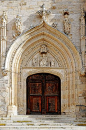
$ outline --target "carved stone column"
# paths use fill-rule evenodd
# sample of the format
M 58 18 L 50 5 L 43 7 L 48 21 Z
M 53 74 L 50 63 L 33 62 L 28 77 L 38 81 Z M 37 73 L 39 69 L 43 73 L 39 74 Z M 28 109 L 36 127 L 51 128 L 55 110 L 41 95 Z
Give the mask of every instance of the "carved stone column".
M 81 71 L 81 75 L 83 73 L 85 73 L 85 14 L 83 10 L 84 9 L 82 9 L 80 21 L 81 21 L 81 26 L 80 24 L 81 28 L 80 26 L 81 30 L 81 53 L 82 65 L 83 67 Z
M 4 64 L 6 53 L 6 43 L 7 39 L 6 41 L 7 37 L 6 31 L 7 19 L 6 12 L 4 10 L 3 13 L 1 20 L 1 68 L 4 69 Z

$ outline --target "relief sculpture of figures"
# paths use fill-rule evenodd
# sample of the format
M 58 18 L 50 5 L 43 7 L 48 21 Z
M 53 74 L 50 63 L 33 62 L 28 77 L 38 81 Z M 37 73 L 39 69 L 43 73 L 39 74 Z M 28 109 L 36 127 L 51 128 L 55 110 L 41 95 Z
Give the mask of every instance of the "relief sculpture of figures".
M 47 46 L 43 44 L 40 49 L 41 54 L 40 59 L 40 66 L 42 67 L 46 67 L 48 63 L 47 52 Z
M 40 66 L 42 67 L 46 67 L 48 62 L 47 56 L 48 55 L 44 54 L 43 53 L 42 58 L 40 61 Z
M 68 19 L 69 14 L 70 13 L 66 12 L 64 14 L 64 22 L 63 20 L 64 28 L 64 33 L 68 35 L 70 32 L 71 27 L 70 23 L 69 18 Z
M 32 65 L 34 66 L 38 66 L 38 58 L 33 58 Z

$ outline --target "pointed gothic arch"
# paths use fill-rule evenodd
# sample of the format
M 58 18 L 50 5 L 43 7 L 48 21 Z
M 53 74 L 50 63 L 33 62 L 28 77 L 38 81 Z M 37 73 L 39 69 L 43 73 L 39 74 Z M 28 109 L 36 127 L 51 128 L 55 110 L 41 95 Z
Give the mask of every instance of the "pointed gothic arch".
M 7 55 L 5 65 L 5 70 L 7 70 L 9 74 L 9 82 L 10 80 L 9 87 L 9 106 L 13 106 L 8 109 L 13 109 L 12 110 L 13 114 L 17 114 L 18 109 L 18 105 L 19 106 L 25 111 L 23 114 L 27 113 L 26 112 L 25 110 L 26 108 L 26 104 L 24 105 L 22 101 L 19 105 L 18 103 L 19 98 L 18 95 L 18 89 L 25 88 L 23 87 L 26 86 L 25 79 L 28 77 L 25 77 L 39 72 L 41 73 L 45 72 L 46 74 L 49 70 L 49 73 L 54 74 L 58 76 L 60 75 L 61 80 L 62 90 L 61 101 L 62 99 L 61 110 L 63 112 L 69 112 L 71 106 L 75 106 L 75 78 L 76 72 L 79 73 L 81 68 L 82 68 L 81 61 L 79 54 L 72 42 L 68 39 L 66 35 L 63 34 L 57 30 L 48 25 L 47 23 L 43 22 L 38 26 L 36 26 L 36 27 L 25 32 L 18 37 L 14 42 L 10 48 Z M 53 68 L 48 66 L 44 67 L 35 67 L 27 66 L 33 58 L 35 55 L 39 53 L 40 47 L 43 44 L 47 45 L 47 46 L 49 53 L 50 54 L 54 57 L 59 65 L 60 66 L 53 67 Z M 67 101 L 64 100 L 65 93 L 67 93 Z M 22 100 L 25 101 L 26 99 L 24 94 L 23 92 L 23 96 Z M 19 94 L 22 95 L 22 92 Z M 10 110 L 9 111 L 8 113 L 10 114 Z M 24 89 L 24 93 L 26 90 Z M 20 115 L 22 112 L 21 110 Z M 64 90 L 64 94 L 63 92 Z

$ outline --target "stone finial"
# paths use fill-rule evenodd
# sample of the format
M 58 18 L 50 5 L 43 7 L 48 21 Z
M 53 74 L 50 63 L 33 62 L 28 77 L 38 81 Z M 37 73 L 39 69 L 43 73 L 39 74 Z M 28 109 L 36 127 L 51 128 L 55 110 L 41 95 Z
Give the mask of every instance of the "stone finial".
M 21 16 L 17 15 L 16 18 L 16 23 L 15 21 L 16 27 L 16 29 L 19 34 L 20 34 L 22 29 Z
M 51 12 L 50 11 L 45 9 L 45 4 L 44 4 L 41 6 L 42 10 L 37 11 L 37 14 L 42 17 L 42 20 L 45 21 L 46 21 L 46 16 L 50 14 Z
M 4 22 L 7 22 L 7 16 L 5 11 L 3 11 L 3 14 L 1 19 L 2 25 L 3 27 L 4 25 L 3 26 Z

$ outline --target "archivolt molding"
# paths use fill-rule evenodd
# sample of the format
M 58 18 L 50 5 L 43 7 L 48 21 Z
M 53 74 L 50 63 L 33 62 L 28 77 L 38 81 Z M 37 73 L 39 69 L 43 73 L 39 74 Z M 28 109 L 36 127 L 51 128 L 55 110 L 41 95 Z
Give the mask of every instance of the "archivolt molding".
M 67 60 L 69 55 L 70 58 L 68 62 L 69 62 L 68 65 L 70 62 L 74 62 L 72 64 L 74 67 L 75 61 L 77 65 L 76 66 L 77 70 L 80 70 L 81 66 L 81 62 L 80 57 L 78 52 L 74 46 L 68 38 L 63 34 L 57 30 L 56 30 L 48 25 L 44 22 L 42 24 L 26 32 L 16 39 L 16 40 L 13 44 L 8 52 L 6 59 L 5 65 L 5 69 L 9 71 L 10 69 L 11 67 L 12 69 L 12 65 L 13 63 L 14 68 L 19 67 L 18 63 L 20 64 L 19 62 L 21 58 L 21 56 L 25 53 L 23 52 L 27 50 L 26 49 L 31 47 L 35 45 L 36 43 L 37 45 L 37 42 L 41 41 L 45 41 L 51 45 L 53 45 L 53 48 L 55 49 L 51 49 L 55 52 L 55 50 L 58 50 L 59 53 L 60 51 L 62 55 L 65 56 L 66 61 Z

